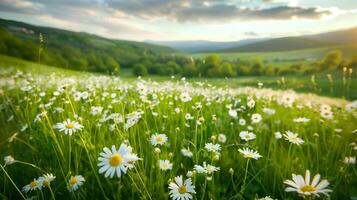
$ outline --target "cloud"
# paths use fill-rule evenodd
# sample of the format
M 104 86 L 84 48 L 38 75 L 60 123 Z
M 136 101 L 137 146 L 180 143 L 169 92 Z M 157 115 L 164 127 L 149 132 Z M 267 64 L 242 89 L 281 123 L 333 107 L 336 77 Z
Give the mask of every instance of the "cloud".
M 246 36 L 250 36 L 255 37 L 259 36 L 259 34 L 253 31 L 248 31 L 250 32 L 245 32 L 244 35 Z
M 120 11 L 128 15 L 142 18 L 152 20 L 163 18 L 173 21 L 184 22 L 212 22 L 240 20 L 272 20 L 270 19 L 286 20 L 294 18 L 312 19 L 316 19 L 333 14 L 327 9 L 322 10 L 315 7 L 305 7 L 294 5 L 295 6 L 290 5 L 291 1 L 273 0 L 260 0 L 266 2 L 286 2 L 286 4 L 279 3 L 273 6 L 269 6 L 261 7 L 261 3 L 259 6 L 254 6 L 253 1 L 218 1 L 214 0 L 206 1 L 170 0 L 172 1 L 160 0 L 150 0 L 146 1 L 107 1 L 110 8 Z
M 206 28 L 210 25 L 221 25 L 225 28 L 237 22 L 245 22 L 258 21 L 259 23 L 265 20 L 272 20 L 307 19 L 319 19 L 326 16 L 334 17 L 343 11 L 331 8 L 313 7 L 309 7 L 300 5 L 297 0 L 0 0 L 0 17 L 3 12 L 5 17 L 9 12 L 14 16 L 21 16 L 14 19 L 29 22 L 34 21 L 38 24 L 79 31 L 85 31 L 102 35 L 108 37 L 130 39 L 136 39 L 140 35 L 144 38 L 159 38 L 169 32 L 173 35 L 177 35 L 181 27 L 188 27 L 186 34 L 197 27 Z M 243 30 L 242 35 L 246 35 Z
M 0 0 L 0 12 L 8 12 L 18 14 L 21 16 L 31 15 L 31 19 L 36 19 L 36 21 L 50 26 L 77 31 L 84 31 L 94 33 L 108 37 L 117 38 L 135 39 L 142 34 L 149 36 L 154 36 L 159 33 L 152 30 L 147 30 L 129 20 L 124 16 L 118 16 L 118 11 L 112 9 L 107 6 L 104 1 L 98 0 L 76 0 L 78 1 L 66 0 L 57 1 L 53 0 L 38 0 L 34 1 L 22 0 Z
M 125 18 L 132 17 L 147 20 L 165 19 L 176 22 L 224 22 L 238 20 L 286 20 L 294 18 L 311 19 L 318 19 L 324 16 L 332 15 L 332 11 L 325 9 L 321 9 L 314 7 L 304 7 L 297 5 L 291 5 L 290 2 L 296 2 L 296 0 L 197 0 L 193 1 L 189 0 L 147 0 L 143 1 L 133 0 L 74 0 L 63 0 L 59 1 L 51 0 L 36 0 L 32 1 L 26 0 L 2 0 L 0 3 L 0 11 L 13 12 L 36 15 L 45 14 L 56 17 L 76 19 L 77 15 L 89 14 L 90 17 L 91 12 L 110 14 L 118 18 Z
M 23 0 L 3 0 L 1 1 L 0 2 L 0 11 L 7 12 L 11 12 L 29 14 L 35 14 L 39 12 L 43 7 L 41 4 Z

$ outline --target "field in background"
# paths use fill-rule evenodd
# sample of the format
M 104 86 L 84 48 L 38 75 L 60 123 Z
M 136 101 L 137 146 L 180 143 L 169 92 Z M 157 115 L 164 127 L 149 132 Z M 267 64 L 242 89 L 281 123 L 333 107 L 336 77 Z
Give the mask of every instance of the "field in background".
M 295 76 L 291 75 L 283 77 L 279 76 L 244 76 L 236 78 L 225 79 L 217 78 L 191 78 L 187 80 L 191 82 L 201 81 L 209 83 L 213 85 L 234 87 L 245 86 L 249 86 L 258 87 L 257 83 L 263 83 L 263 88 L 281 89 L 283 90 L 288 89 L 292 89 L 298 92 L 311 93 L 315 93 L 320 95 L 336 97 L 340 97 L 352 100 L 353 99 L 357 99 L 357 84 L 356 71 L 351 78 L 348 74 L 344 83 L 342 73 L 339 71 L 332 75 L 333 80 L 332 84 L 325 73 L 322 73 L 315 76 L 316 81 L 316 85 L 313 84 L 311 80 L 311 76 L 303 75 L 297 75 Z M 54 72 L 62 73 L 65 75 L 74 75 L 91 74 L 88 72 L 83 72 L 37 64 L 37 63 L 26 61 L 8 56 L 0 55 L 0 68 L 5 67 L 14 66 L 22 70 L 35 73 L 39 72 L 47 74 Z M 132 74 L 132 69 L 122 68 L 121 73 L 121 77 L 125 79 L 137 79 Z M 150 75 L 147 79 L 151 79 L 157 81 L 171 80 L 171 77 L 163 76 L 154 76 Z M 180 77 L 175 77 L 175 79 L 180 79 Z
M 346 45 L 329 47 L 309 49 L 299 50 L 293 51 L 265 52 L 237 53 L 216 53 L 212 52 L 208 53 L 196 53 L 190 54 L 184 53 L 180 55 L 191 56 L 195 58 L 202 58 L 209 55 L 213 54 L 217 54 L 224 60 L 228 60 L 232 61 L 237 60 L 248 60 L 261 59 L 265 64 L 269 64 L 275 67 L 288 67 L 294 64 L 300 63 L 306 66 L 317 60 L 322 58 L 329 52 L 337 50 L 340 51 L 345 58 L 350 58 L 357 55 L 357 45 Z

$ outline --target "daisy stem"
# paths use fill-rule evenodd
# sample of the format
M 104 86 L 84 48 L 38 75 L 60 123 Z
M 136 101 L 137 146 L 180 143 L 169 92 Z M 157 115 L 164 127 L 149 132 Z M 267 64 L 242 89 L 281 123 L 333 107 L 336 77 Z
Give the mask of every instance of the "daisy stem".
M 69 138 L 69 156 L 68 154 L 69 158 L 68 164 L 69 163 L 68 167 L 70 168 L 68 170 L 70 173 L 71 169 L 71 135 Z
M 291 149 L 292 148 L 292 144 L 289 144 L 289 147 L 287 157 L 287 162 L 286 163 L 288 164 L 290 161 L 289 162 Z M 285 167 L 287 168 L 288 166 Z
M 207 183 L 207 179 L 205 179 L 205 181 L 203 189 L 203 193 L 201 199 L 204 200 L 205 198 L 204 199 L 205 195 L 206 187 Z
M 130 174 L 128 174 L 128 175 L 137 189 L 144 198 L 145 196 L 141 191 L 134 180 Z
M 16 185 L 9 175 L 6 171 L 2 165 L 0 165 L 1 168 L 6 176 L 14 186 L 21 196 L 22 198 L 26 200 L 26 198 L 22 193 L 18 187 Z
M 145 189 L 146 192 L 149 197 L 150 200 L 152 200 L 152 199 L 146 187 L 146 186 L 143 181 L 140 174 L 137 169 L 138 168 L 134 167 L 136 172 L 137 173 L 142 184 Z
M 243 180 L 243 184 L 240 191 L 241 197 L 243 197 L 244 191 L 246 187 L 246 185 L 245 185 L 248 172 L 249 163 L 250 159 L 247 159 L 245 171 L 245 175 Z
M 92 169 L 94 176 L 95 176 L 99 186 L 103 195 L 105 199 L 108 199 L 106 195 L 100 180 L 96 172 L 96 170 L 95 170 L 92 162 L 91 159 L 88 149 L 86 145 L 86 143 L 82 137 L 80 135 L 80 138 L 82 142 L 84 148 L 88 158 L 89 163 Z
M 18 163 L 30 166 L 34 168 L 39 170 L 40 171 L 44 173 L 48 173 L 45 171 L 33 164 L 21 161 L 16 160 L 16 163 Z
M 233 188 L 236 194 L 237 193 L 238 195 L 239 191 L 238 193 L 236 186 L 234 182 L 233 173 L 231 176 L 231 180 Z
M 52 199 L 55 200 L 55 196 L 50 185 L 48 185 L 51 195 Z

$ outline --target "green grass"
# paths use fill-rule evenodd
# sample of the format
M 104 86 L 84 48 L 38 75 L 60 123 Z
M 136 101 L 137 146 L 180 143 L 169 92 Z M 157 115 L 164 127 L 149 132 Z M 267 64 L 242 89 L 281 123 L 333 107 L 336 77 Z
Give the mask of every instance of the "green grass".
M 357 45 L 345 45 L 341 46 L 337 46 L 320 48 L 308 49 L 293 51 L 271 52 L 262 52 L 240 53 L 216 53 L 224 59 L 231 60 L 241 59 L 244 60 L 250 60 L 259 58 L 266 61 L 273 62 L 278 59 L 282 60 L 286 60 L 286 62 L 297 60 L 297 61 L 310 60 L 314 60 L 319 59 L 329 52 L 335 50 L 340 50 L 346 58 L 357 55 L 356 53 L 357 49 Z M 191 56 L 200 58 L 209 55 L 213 53 L 200 53 L 198 54 L 184 54 Z
M 297 92 L 306 93 L 314 93 L 322 96 L 326 96 L 342 98 L 348 99 L 350 100 L 357 99 L 357 78 L 355 74 L 350 75 L 348 72 L 345 76 L 345 82 L 344 79 L 343 72 L 338 71 L 332 74 L 333 81 L 331 83 L 329 80 L 326 73 L 320 73 L 315 76 L 315 84 L 311 81 L 311 76 L 307 75 L 299 75 L 277 76 L 244 76 L 236 78 L 224 79 L 215 78 L 209 79 L 205 79 L 206 82 L 215 85 L 223 87 L 223 86 L 236 87 L 234 88 L 245 86 L 258 87 L 258 83 L 263 83 L 263 88 L 268 88 L 280 90 L 284 90 L 291 89 Z M 188 79 L 191 81 L 202 81 L 202 79 Z
M 22 199 L 22 195 L 26 198 L 45 199 L 169 199 L 169 184 L 178 176 L 183 175 L 184 179 L 188 179 L 187 173 L 192 172 L 192 183 L 195 187 L 194 199 L 251 199 L 268 196 L 280 199 L 298 199 L 298 194 L 285 192 L 284 180 L 291 179 L 292 173 L 305 175 L 305 170 L 311 170 L 312 175 L 319 174 L 330 182 L 331 199 L 349 199 L 357 194 L 357 173 L 354 165 L 348 165 L 343 162 L 346 156 L 356 156 L 356 151 L 351 143 L 356 142 L 356 111 L 345 111 L 347 101 L 266 89 L 248 89 L 235 87 L 245 82 L 236 83 L 231 80 L 209 80 L 204 84 L 201 79 L 194 79 L 187 82 L 175 79 L 171 81 L 162 79 L 158 82 L 128 78 L 122 79 L 111 77 L 47 67 L 7 57 L 1 57 L 1 63 L 0 128 L 0 157 L 12 155 L 17 162 L 5 166 L 1 162 L 0 177 L 0 195 L 2 199 Z M 99 172 L 98 159 L 104 147 L 115 145 L 117 149 L 122 144 L 130 145 L 140 160 L 131 162 L 126 174 L 122 173 L 120 177 L 108 178 Z M 50 184 L 32 192 L 20 192 L 22 187 L 46 173 L 51 173 L 56 177 Z M 69 136 L 55 126 L 60 123 L 68 119 L 79 122 L 84 127 Z M 283 139 L 276 139 L 274 133 L 279 132 L 284 133 L 288 130 L 292 131 L 305 141 L 300 146 Z M 68 191 L 70 177 L 81 174 L 85 179 L 84 184 L 75 192 Z M 195 165 L 202 165 L 203 161 L 220 169 L 212 174 L 202 174 L 193 171 Z M 245 158 L 238 150 L 244 148 L 255 149 L 262 157 L 256 160 Z M 165 134 L 169 139 L 162 145 L 153 146 L 150 141 L 155 133 Z M 246 142 L 239 136 L 240 132 L 248 130 L 256 134 L 256 138 Z M 172 170 L 162 171 L 158 165 L 159 160 L 169 160 L 173 165 Z M 220 144 L 221 150 L 212 152 L 205 148 L 206 143 Z M 181 152 L 182 148 L 187 148 L 193 153 L 193 157 L 185 157 Z M 262 117 L 261 121 L 253 124 L 252 115 L 259 113 Z M 293 122 L 298 117 L 305 117 L 311 121 L 303 123 Z M 229 109 L 238 110 L 237 118 L 229 116 Z M 93 114 L 93 106 L 102 107 L 102 111 Z M 192 99 L 184 102 L 183 94 L 189 95 Z M 248 103 L 254 99 L 255 105 L 248 108 Z M 245 126 L 239 123 L 240 118 L 246 120 Z M 275 114 L 268 114 L 267 108 L 274 110 Z M 187 112 L 194 116 L 191 120 L 186 117 Z M 226 141 L 221 140 L 221 134 L 225 134 Z M 257 79 L 245 78 L 248 83 Z M 88 97 L 83 96 L 77 97 L 87 91 Z M 287 97 L 295 100 L 291 104 Z M 325 108 L 321 115 L 320 108 Z
M 285 192 L 284 180 L 291 179 L 292 173 L 304 175 L 306 169 L 311 170 L 312 175 L 319 174 L 330 182 L 331 199 L 349 199 L 357 195 L 356 185 L 357 172 L 354 165 L 348 165 L 343 162 L 346 156 L 356 157 L 355 143 L 357 126 L 356 109 L 349 111 L 345 110 L 346 100 L 326 98 L 314 95 L 297 94 L 290 91 L 278 91 L 267 89 L 250 89 L 239 87 L 262 81 L 265 87 L 275 83 L 278 77 L 247 77 L 229 80 L 219 79 L 191 79 L 187 81 L 173 79 L 153 77 L 140 80 L 129 77 L 121 79 L 114 77 L 55 68 L 24 61 L 1 55 L 0 70 L 1 87 L 0 100 L 0 157 L 13 156 L 17 162 L 5 166 L 1 162 L 0 175 L 0 195 L 2 199 L 19 199 L 32 197 L 39 199 L 169 199 L 168 184 L 181 174 L 187 180 L 187 173 L 192 172 L 191 180 L 195 188 L 194 199 L 250 199 L 267 196 L 280 199 L 298 199 L 298 194 Z M 130 145 L 140 160 L 131 163 L 131 168 L 119 177 L 108 178 L 99 172 L 98 159 L 104 147 L 115 145 L 117 149 L 122 144 Z M 21 192 L 21 188 L 45 173 L 51 173 L 56 177 L 50 184 L 32 192 Z M 83 127 L 71 136 L 56 128 L 56 124 L 68 119 L 79 122 Z M 284 139 L 276 139 L 274 133 L 279 132 L 284 133 L 289 130 L 298 133 L 299 138 L 304 139 L 304 144 L 296 145 Z M 72 192 L 68 190 L 70 178 L 75 175 L 82 175 L 86 182 L 76 191 Z M 219 167 L 218 171 L 208 174 L 193 172 L 195 166 L 204 163 Z M 244 148 L 255 149 L 262 157 L 257 160 L 245 158 L 238 150 Z M 169 139 L 162 145 L 152 146 L 150 139 L 156 133 L 165 134 Z M 240 132 L 248 130 L 256 134 L 256 138 L 246 142 L 239 136 Z M 162 171 L 158 165 L 159 160 L 169 160 L 173 165 L 172 170 Z M 275 89 L 286 89 L 301 82 L 289 81 L 291 77 L 286 77 L 286 83 L 278 85 Z M 222 149 L 217 152 L 209 152 L 204 145 L 208 143 L 219 144 Z M 193 157 L 185 157 L 181 152 L 182 148 L 187 148 L 193 153 Z M 263 117 L 258 123 L 253 123 L 252 116 L 257 113 Z M 298 117 L 305 117 L 311 121 L 303 123 L 293 122 Z M 229 115 L 229 108 L 238 111 L 236 118 Z M 93 106 L 102 107 L 102 111 L 93 114 Z M 188 94 L 191 99 L 183 101 L 182 94 Z M 256 104 L 248 108 L 248 103 L 253 99 Z M 78 95 L 87 92 L 89 97 L 81 96 L 78 100 Z M 246 119 L 246 125 L 240 124 L 239 119 Z M 194 116 L 191 120 L 186 117 L 187 112 Z M 220 134 L 224 134 L 227 141 L 222 141 Z M 267 108 L 273 110 L 275 114 L 268 114 Z M 303 83 L 304 77 L 295 77 Z

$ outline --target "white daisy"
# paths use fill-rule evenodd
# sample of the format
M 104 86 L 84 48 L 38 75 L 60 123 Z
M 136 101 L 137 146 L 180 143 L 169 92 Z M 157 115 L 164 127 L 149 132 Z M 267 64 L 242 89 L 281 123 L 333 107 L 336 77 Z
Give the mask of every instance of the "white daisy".
M 9 156 L 5 156 L 4 159 L 5 166 L 8 165 L 14 164 L 16 161 L 11 155 L 7 155 Z
M 59 131 L 64 132 L 66 134 L 71 135 L 77 131 L 77 130 L 81 130 L 83 127 L 82 125 L 75 121 L 71 121 L 70 119 L 67 119 L 67 121 L 63 121 L 62 123 L 57 123 L 55 126 L 56 129 L 59 129 Z
M 227 139 L 225 134 L 219 134 L 218 137 L 218 141 L 222 143 L 225 143 Z
M 311 195 L 319 197 L 319 193 L 329 196 L 328 193 L 333 191 L 331 189 L 327 189 L 329 183 L 327 180 L 323 180 L 319 183 L 320 179 L 320 175 L 319 174 L 315 175 L 311 183 L 310 182 L 310 171 L 306 169 L 305 180 L 302 175 L 298 175 L 292 174 L 292 180 L 286 180 L 283 182 L 289 186 L 284 190 L 287 192 L 297 192 L 299 195 L 304 196 L 309 196 Z
M 286 131 L 284 135 L 285 139 L 294 144 L 300 145 L 300 144 L 304 143 L 304 139 L 303 141 L 300 137 L 299 139 L 297 132 L 296 134 L 290 131 Z
M 221 147 L 220 144 L 207 143 L 205 144 L 205 148 L 206 148 L 208 152 L 219 152 L 221 151 Z
M 205 164 L 207 163 L 205 162 L 204 161 L 202 166 L 200 165 L 194 165 L 194 168 L 197 172 L 198 173 L 212 174 L 213 173 L 220 170 L 220 168 L 209 164 Z
M 237 118 L 237 110 L 233 109 L 229 109 L 228 113 L 230 117 L 235 118 Z
M 87 99 L 89 97 L 89 93 L 85 91 L 86 92 L 82 92 L 81 95 L 82 100 L 83 99 Z
M 248 148 L 242 148 L 244 149 L 239 149 L 239 152 L 246 158 L 252 158 L 256 160 L 260 158 L 261 157 L 262 157 L 258 152 Z
M 356 157 L 352 156 L 348 157 L 345 157 L 344 159 L 344 163 L 348 165 L 349 164 L 350 165 L 354 165 L 356 162 Z
M 239 118 L 239 125 L 244 126 L 246 123 L 245 119 L 241 118 L 240 120 Z
M 93 115 L 93 116 L 101 114 L 103 110 L 103 107 L 99 106 L 92 106 L 91 109 L 91 115 Z
M 151 136 L 151 143 L 153 146 L 162 145 L 166 143 L 168 139 L 166 135 L 164 134 L 155 134 Z
M 246 131 L 241 131 L 239 135 L 243 141 L 244 140 L 247 141 L 252 140 L 256 138 L 256 135 L 254 133 Z
M 186 113 L 185 116 L 186 121 L 187 120 L 191 120 L 195 118 L 189 113 Z
M 50 181 L 51 183 L 56 177 L 52 175 L 54 174 L 47 174 L 49 173 L 45 174 L 38 179 L 44 184 L 42 185 L 48 186 L 50 185 Z
M 281 139 L 282 138 L 282 134 L 279 132 L 275 132 L 274 134 L 276 139 Z
M 294 122 L 299 123 L 305 123 L 310 121 L 310 119 L 303 117 L 297 117 L 299 118 L 294 118 Z
M 195 187 L 196 186 L 192 185 L 192 181 L 191 178 L 189 178 L 184 181 L 182 175 L 180 176 L 175 177 L 175 182 L 171 182 L 169 185 L 170 193 L 169 191 L 170 197 L 174 200 L 186 200 L 191 199 L 193 198 L 192 194 L 195 194 Z
M 43 186 L 43 182 L 39 179 L 32 179 L 34 180 L 27 185 L 22 188 L 22 189 L 25 193 L 35 190 L 41 190 Z
M 267 114 L 270 115 L 274 115 L 276 111 L 275 109 L 269 108 L 263 108 L 262 111 Z
M 247 101 L 247 105 L 249 108 L 253 108 L 255 106 L 255 102 L 254 99 L 250 98 L 248 102 Z
M 171 170 L 173 166 L 172 162 L 171 164 L 169 160 L 159 160 L 159 168 L 164 171 L 169 170 Z
M 253 114 L 252 114 L 251 118 L 251 122 L 252 124 L 259 123 L 262 119 L 261 115 L 257 113 Z
M 182 102 L 187 102 L 192 100 L 192 99 L 188 93 L 184 92 L 182 94 L 181 92 L 180 98 Z
M 182 155 L 184 155 L 186 157 L 192 157 L 193 155 L 193 154 L 189 149 L 183 148 L 181 150 Z
M 81 175 L 77 175 L 75 176 L 71 176 L 71 177 L 68 182 L 69 186 L 68 184 L 69 187 L 67 188 L 71 191 L 76 191 L 79 187 L 80 186 L 84 184 L 85 180 L 83 176 Z
M 121 177 L 121 175 L 122 171 L 125 175 L 127 171 L 127 170 L 133 168 L 134 166 L 133 164 L 138 160 L 139 160 L 138 156 L 136 154 L 132 153 L 132 149 L 131 147 L 124 144 L 121 144 L 118 150 L 117 151 L 114 145 L 110 149 L 106 147 L 103 148 L 103 152 L 100 153 L 100 157 L 97 159 L 100 161 L 98 165 L 100 167 L 99 172 L 101 174 L 105 172 L 105 177 L 108 177 L 113 178 L 116 173 L 117 177 Z

